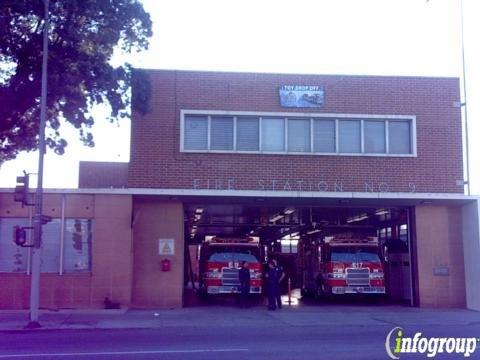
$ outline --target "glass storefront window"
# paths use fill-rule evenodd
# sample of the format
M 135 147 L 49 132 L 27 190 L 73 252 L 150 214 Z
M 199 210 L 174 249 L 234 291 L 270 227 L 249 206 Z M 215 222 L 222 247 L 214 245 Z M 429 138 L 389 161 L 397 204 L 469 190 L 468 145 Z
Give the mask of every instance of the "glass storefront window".
M 42 243 L 41 266 L 41 271 L 51 273 L 58 273 L 60 266 L 60 248 L 61 226 L 61 219 L 52 219 L 52 221 L 43 226 L 42 233 Z
M 66 219 L 65 223 L 64 244 L 64 272 L 81 272 L 90 271 L 91 267 L 90 259 L 91 259 L 92 222 L 92 220 L 84 219 Z
M 13 232 L 15 226 L 28 227 L 29 225 L 29 218 L 0 218 L 0 272 L 20 273 L 24 273 L 27 271 L 28 257 L 28 249 L 23 247 L 17 246 L 14 242 L 14 236 Z
M 63 224 L 64 228 L 63 235 L 63 253 L 61 253 L 62 229 L 62 219 L 56 218 L 43 226 L 42 233 L 41 262 L 41 271 L 44 273 L 60 273 L 60 264 L 63 263 L 62 272 L 87 272 L 91 271 L 91 263 L 92 225 L 93 221 L 90 219 L 65 219 Z M 17 273 L 26 273 L 28 269 L 29 255 L 29 248 L 17 246 L 14 242 L 14 226 L 28 227 L 32 226 L 29 218 L 0 218 L 0 272 Z M 33 229 L 27 229 L 27 243 L 31 243 L 33 233 Z

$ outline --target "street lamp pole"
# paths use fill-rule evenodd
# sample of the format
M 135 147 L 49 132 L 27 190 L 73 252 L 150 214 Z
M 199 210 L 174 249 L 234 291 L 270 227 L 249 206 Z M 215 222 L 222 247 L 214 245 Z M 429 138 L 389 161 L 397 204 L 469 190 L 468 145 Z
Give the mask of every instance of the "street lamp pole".
M 38 179 L 35 198 L 34 229 L 34 245 L 32 249 L 31 291 L 30 292 L 30 320 L 26 327 L 29 328 L 37 328 L 41 326 L 39 322 L 39 305 L 40 283 L 41 259 L 42 227 L 43 191 L 43 167 L 45 148 L 45 132 L 47 107 L 46 103 L 47 95 L 47 77 L 48 55 L 48 41 L 49 19 L 49 0 L 44 0 L 44 17 L 43 40 L 42 72 L 41 85 L 40 121 L 39 126 L 39 146 Z
M 471 194 L 470 174 L 469 151 L 469 134 L 468 127 L 467 104 L 467 97 L 466 74 L 465 58 L 464 43 L 464 1 L 460 0 L 461 39 L 462 66 L 463 88 L 463 103 L 461 104 L 464 110 L 465 141 L 466 161 L 466 175 L 467 195 Z

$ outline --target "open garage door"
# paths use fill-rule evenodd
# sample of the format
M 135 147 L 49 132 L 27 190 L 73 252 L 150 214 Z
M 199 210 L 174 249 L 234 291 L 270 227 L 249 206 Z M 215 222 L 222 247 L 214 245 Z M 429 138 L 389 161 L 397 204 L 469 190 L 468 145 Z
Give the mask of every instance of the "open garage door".
M 238 240 L 252 238 L 259 239 L 260 246 L 264 247 L 267 258 L 275 258 L 283 267 L 288 275 L 292 289 L 296 289 L 304 295 L 324 295 L 327 291 L 331 293 L 333 300 L 339 294 L 372 293 L 378 295 L 384 292 L 389 303 L 413 305 L 412 264 L 411 238 L 413 233 L 409 207 L 398 207 L 387 203 L 374 206 L 355 206 L 339 203 L 334 206 L 293 204 L 286 200 L 272 204 L 191 202 L 184 204 L 185 238 L 187 246 L 185 280 L 186 294 L 202 291 L 205 286 L 203 265 L 199 250 L 206 240 L 213 237 Z M 332 286 L 326 284 L 326 278 L 335 276 L 346 281 L 342 284 L 338 280 L 332 294 Z M 343 244 L 334 249 L 325 245 L 326 240 L 343 239 Z M 342 274 L 333 275 L 332 261 L 338 264 L 343 261 L 343 265 L 335 267 L 342 270 Z M 229 266 L 238 267 L 238 262 L 233 261 Z M 283 290 L 287 291 L 287 280 Z M 228 275 L 232 278 L 232 269 Z M 266 261 L 263 257 L 258 261 Z M 377 281 L 371 281 L 374 277 Z

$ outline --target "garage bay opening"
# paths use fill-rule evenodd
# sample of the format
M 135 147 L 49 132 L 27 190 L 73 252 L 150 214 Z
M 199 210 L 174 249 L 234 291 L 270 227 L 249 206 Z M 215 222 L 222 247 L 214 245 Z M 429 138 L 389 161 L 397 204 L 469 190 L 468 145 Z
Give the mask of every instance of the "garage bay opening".
M 413 306 L 415 297 L 412 246 L 412 225 L 410 219 L 412 208 L 390 204 L 334 204 L 294 204 L 290 201 L 270 201 L 255 199 L 238 203 L 198 202 L 184 204 L 186 253 L 184 305 L 192 305 L 225 302 L 232 305 L 240 292 L 238 272 L 243 261 L 248 263 L 250 274 L 250 294 L 258 296 L 260 305 L 265 294 L 265 273 L 268 260 L 275 259 L 287 275 L 281 284 L 282 298 L 285 304 L 300 306 L 316 306 L 320 308 L 323 303 L 343 305 L 373 304 L 378 305 L 399 304 Z

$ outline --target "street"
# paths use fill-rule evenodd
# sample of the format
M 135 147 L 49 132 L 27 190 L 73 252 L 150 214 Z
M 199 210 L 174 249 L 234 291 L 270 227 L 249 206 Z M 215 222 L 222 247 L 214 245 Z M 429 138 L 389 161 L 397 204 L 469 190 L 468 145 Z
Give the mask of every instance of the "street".
M 395 324 L 373 325 L 369 323 L 364 325 L 293 325 L 279 322 L 274 326 L 259 326 L 257 321 L 250 326 L 244 324 L 237 326 L 206 324 L 202 326 L 170 326 L 153 329 L 74 329 L 59 330 L 2 332 L 0 336 L 0 359 L 188 359 L 360 359 L 388 359 L 385 349 L 386 334 L 393 328 Z M 427 325 L 423 326 L 409 325 L 403 327 L 404 331 L 411 334 L 420 331 L 426 336 L 480 337 L 480 323 L 476 322 L 469 325 Z M 442 358 L 448 359 L 463 358 L 463 355 L 445 354 Z M 416 357 L 401 355 L 401 358 L 426 358 L 426 354 Z M 479 353 L 470 358 L 480 358 Z

